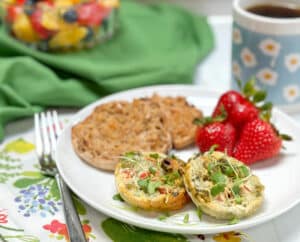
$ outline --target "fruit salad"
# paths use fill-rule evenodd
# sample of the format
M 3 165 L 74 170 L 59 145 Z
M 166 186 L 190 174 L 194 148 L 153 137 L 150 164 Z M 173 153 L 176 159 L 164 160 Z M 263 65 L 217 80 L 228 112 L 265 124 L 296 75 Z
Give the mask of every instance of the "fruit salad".
M 12 36 L 26 44 L 43 51 L 61 51 L 79 49 L 92 47 L 97 43 L 112 36 L 117 25 L 117 11 L 119 7 L 119 0 L 4 0 L 4 20 L 7 30 Z

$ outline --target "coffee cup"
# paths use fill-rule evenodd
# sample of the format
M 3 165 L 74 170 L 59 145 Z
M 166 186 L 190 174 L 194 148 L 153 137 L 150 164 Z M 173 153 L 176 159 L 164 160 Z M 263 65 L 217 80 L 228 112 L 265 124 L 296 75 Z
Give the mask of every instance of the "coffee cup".
M 237 90 L 237 79 L 244 83 L 250 79 L 255 77 L 257 86 L 267 91 L 268 93 L 267 99 L 276 105 L 288 112 L 300 112 L 300 1 L 264 0 L 234 0 L 233 7 L 232 48 L 232 87 Z M 284 8 L 287 10 L 286 15 L 288 15 L 288 11 L 292 12 L 294 15 L 285 16 Z M 272 15 L 271 7 L 274 7 L 274 14 Z M 264 12 L 264 7 L 269 9 Z M 297 15 L 298 10 L 299 16 Z

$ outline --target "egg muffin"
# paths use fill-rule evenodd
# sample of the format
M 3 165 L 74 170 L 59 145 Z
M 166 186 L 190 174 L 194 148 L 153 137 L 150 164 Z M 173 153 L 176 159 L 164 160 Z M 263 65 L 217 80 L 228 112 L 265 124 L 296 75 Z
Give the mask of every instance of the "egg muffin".
M 115 178 L 117 190 L 125 201 L 133 206 L 147 210 L 164 211 L 177 210 L 182 208 L 187 203 L 189 199 L 186 193 L 182 177 L 180 173 L 184 165 L 184 162 L 174 156 L 167 156 L 167 155 L 155 152 L 129 152 L 120 157 L 120 161 L 117 165 L 115 171 Z
M 258 177 L 252 174 L 250 168 L 245 165 L 236 159 L 221 152 L 207 152 L 202 155 L 197 155 L 191 158 L 185 166 L 183 178 L 188 193 L 195 205 L 201 209 L 205 213 L 218 219 L 229 219 L 246 217 L 252 215 L 263 204 L 263 195 L 264 187 L 261 183 Z

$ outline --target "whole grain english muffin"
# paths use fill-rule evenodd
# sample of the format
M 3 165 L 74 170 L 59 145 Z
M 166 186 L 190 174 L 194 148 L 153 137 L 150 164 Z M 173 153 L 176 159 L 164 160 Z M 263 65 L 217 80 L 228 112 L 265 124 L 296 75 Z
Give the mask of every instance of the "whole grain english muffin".
M 261 183 L 258 177 L 252 174 L 250 168 L 245 165 L 236 159 L 221 152 L 207 152 L 201 155 L 191 158 L 185 167 L 183 178 L 187 191 L 195 205 L 201 209 L 205 213 L 219 219 L 229 219 L 246 217 L 252 215 L 257 209 L 261 207 L 263 200 L 263 195 L 264 187 Z
M 132 102 L 125 102 L 123 101 L 106 103 L 99 106 L 84 120 L 76 125 L 72 129 L 72 142 L 76 153 L 86 162 L 95 167 L 106 170 L 114 170 L 115 167 L 121 155 L 131 150 L 145 151 L 149 151 L 165 153 L 171 148 L 171 136 L 165 127 L 163 121 L 163 112 L 161 112 L 159 105 L 146 99 L 137 99 Z
M 185 98 L 180 96 L 176 97 L 162 97 L 158 95 L 153 95 L 151 100 L 159 105 L 161 109 L 164 113 L 164 124 L 171 134 L 172 138 L 173 147 L 176 149 L 181 149 L 186 147 L 194 143 L 196 129 L 197 127 L 193 122 L 195 118 L 202 118 L 202 112 L 193 106 L 188 103 Z
M 185 190 L 183 180 L 180 171 L 185 163 L 174 156 L 167 156 L 164 154 L 152 152 L 128 152 L 121 157 L 115 171 L 115 180 L 117 189 L 123 199 L 128 203 L 136 207 L 148 210 L 165 211 L 181 209 L 189 200 Z

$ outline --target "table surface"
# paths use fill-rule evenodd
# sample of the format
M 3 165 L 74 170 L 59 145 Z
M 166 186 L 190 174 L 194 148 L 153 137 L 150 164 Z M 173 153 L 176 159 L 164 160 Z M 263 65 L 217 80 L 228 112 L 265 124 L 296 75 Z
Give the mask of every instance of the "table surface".
M 195 76 L 195 81 L 196 85 L 204 86 L 208 88 L 220 90 L 225 90 L 229 88 L 230 78 L 230 53 L 231 31 L 231 17 L 211 17 L 210 21 L 214 29 L 216 40 L 216 47 L 214 51 L 197 69 Z M 44 235 L 48 233 L 48 237 L 44 237 L 40 241 L 55 241 L 59 241 L 53 232 L 46 230 L 45 224 L 50 224 L 51 221 L 44 216 L 41 221 L 45 223 L 39 230 L 38 225 L 34 220 L 36 216 L 26 224 L 26 218 L 17 218 L 16 214 L 17 207 L 13 207 L 9 208 L 12 199 L 14 200 L 12 193 L 13 188 L 16 184 L 16 182 L 6 186 L 0 183 L 0 235 L 7 235 L 8 231 L 1 227 L 5 226 L 22 229 L 19 231 L 9 231 L 10 238 L 5 241 L 20 241 L 21 235 L 31 234 L 33 238 L 41 238 L 41 233 Z M 262 242 L 300 242 L 300 204 L 283 215 L 267 223 L 244 231 L 251 239 L 251 241 Z M 14 122 L 7 126 L 6 131 L 7 137 L 0 147 L 0 152 L 6 144 L 20 137 L 20 135 L 33 142 L 33 119 L 26 119 Z M 106 217 L 85 205 L 88 215 L 82 215 L 82 217 L 88 217 L 90 225 L 93 229 L 91 233 L 90 241 L 109 241 L 99 226 L 99 222 Z M 63 110 L 60 117 L 69 117 L 76 110 Z M 28 167 L 34 161 L 28 161 L 29 158 L 32 159 L 32 155 L 23 153 L 24 159 L 29 163 L 23 166 Z M 5 210 L 8 214 L 8 223 L 2 224 L 4 216 Z M 300 122 L 300 113 L 291 115 Z M 60 221 L 64 221 L 62 215 L 58 214 L 55 218 Z M 209 237 L 204 241 L 216 241 Z M 191 241 L 200 241 L 199 239 L 191 238 Z M 18 239 L 14 234 L 21 234 Z M 27 241 L 39 241 L 31 239 Z M 12 211 L 9 209 L 16 208 Z M 95 228 L 93 224 L 97 224 Z

